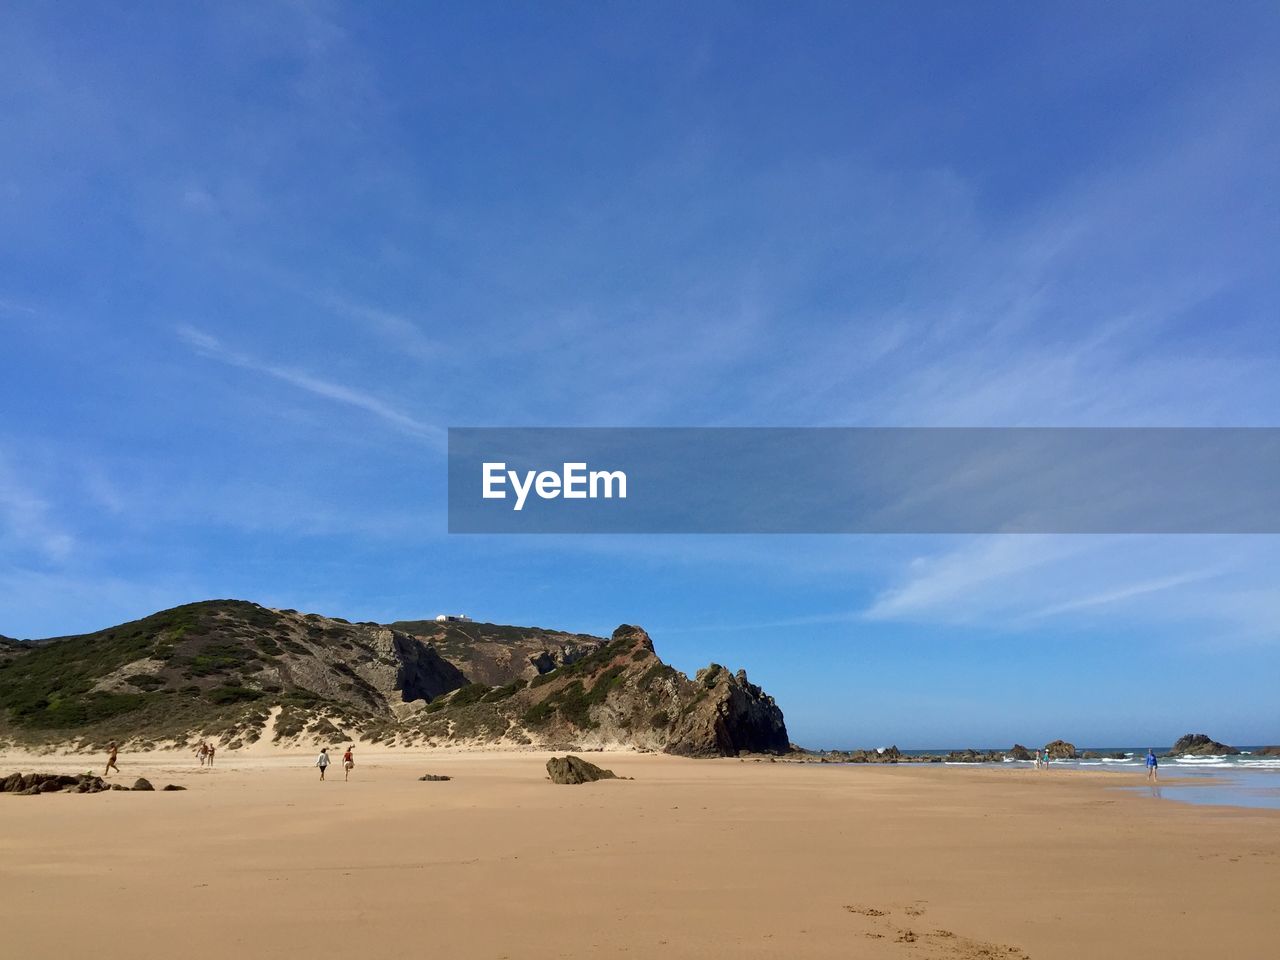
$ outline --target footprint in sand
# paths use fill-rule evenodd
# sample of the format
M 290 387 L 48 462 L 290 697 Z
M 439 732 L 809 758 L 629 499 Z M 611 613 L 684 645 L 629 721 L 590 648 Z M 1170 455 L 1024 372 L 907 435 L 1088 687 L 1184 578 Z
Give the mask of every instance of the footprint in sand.
M 881 917 L 887 915 L 887 911 L 883 911 L 872 907 L 853 905 L 846 905 L 844 909 L 849 912 L 869 917 Z
M 1030 960 L 1030 956 L 1017 947 L 972 939 L 957 934 L 952 931 L 939 928 L 927 933 L 920 933 L 908 928 L 896 928 L 889 911 L 870 906 L 851 904 L 844 907 L 847 912 L 868 919 L 870 929 L 863 929 L 863 936 L 868 939 L 885 940 L 892 933 L 896 944 L 909 945 L 910 955 L 926 960 Z M 919 917 L 926 911 L 918 903 L 901 909 L 906 916 Z

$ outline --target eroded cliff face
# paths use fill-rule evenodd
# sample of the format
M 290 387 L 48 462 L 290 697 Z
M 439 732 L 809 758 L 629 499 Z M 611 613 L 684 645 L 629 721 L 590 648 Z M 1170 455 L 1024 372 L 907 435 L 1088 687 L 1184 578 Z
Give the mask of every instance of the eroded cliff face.
M 629 746 L 690 756 L 727 756 L 744 752 L 787 752 L 789 745 L 783 714 L 772 699 L 741 672 L 734 674 L 719 665 L 710 666 L 691 679 L 660 660 L 645 630 L 626 624 L 615 631 L 609 642 L 585 657 L 530 680 L 485 692 L 463 690 L 428 708 L 416 722 L 416 732 L 431 743 L 464 737 L 487 743 L 493 739 L 558 749 L 585 749 Z
M 359 623 L 232 600 L 190 604 L 94 634 L 3 646 L 9 662 L 0 674 L 0 733 L 47 740 L 144 737 L 153 740 L 215 734 L 225 743 L 251 742 L 265 731 L 282 740 L 312 737 L 339 739 L 349 734 L 402 744 L 535 745 L 559 748 L 634 747 L 694 756 L 723 756 L 743 752 L 785 752 L 789 746 L 781 709 L 744 674 L 713 664 L 691 679 L 660 660 L 645 630 L 624 624 L 609 639 L 542 629 L 478 623 L 442 624 L 419 620 L 390 625 Z M 41 694 L 53 687 L 61 692 L 56 699 Z
M 785 753 L 789 748 L 789 741 L 782 712 L 773 699 L 757 685 L 750 683 L 744 669 L 733 674 L 717 663 L 697 672 L 695 684 L 707 692 L 706 698 L 696 699 L 685 720 L 665 748 L 670 753 L 693 755 L 735 755 L 742 752 Z
M 399 664 L 393 687 L 402 702 L 429 701 L 465 685 L 468 681 L 462 670 L 442 657 L 432 645 L 418 638 L 385 628 L 381 633 L 386 635 L 393 656 Z

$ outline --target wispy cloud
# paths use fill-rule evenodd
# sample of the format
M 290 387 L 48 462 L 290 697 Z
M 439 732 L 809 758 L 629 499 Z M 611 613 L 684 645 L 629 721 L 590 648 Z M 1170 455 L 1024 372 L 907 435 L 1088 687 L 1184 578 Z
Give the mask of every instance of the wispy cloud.
M 322 306 L 338 314 L 347 316 L 369 326 L 400 353 L 424 362 L 439 361 L 444 350 L 440 343 L 423 332 L 422 328 L 410 318 L 400 313 L 363 303 L 332 293 L 313 294 L 313 299 Z
M 1040 619 L 1082 610 L 1110 605 L 1134 598 L 1165 591 L 1181 586 L 1205 580 L 1220 575 L 1220 570 L 1207 570 L 1136 582 L 1110 590 L 1051 605 L 1026 615 L 1025 620 Z
M 443 429 L 407 414 L 369 393 L 298 370 L 255 358 L 224 346 L 216 337 L 188 325 L 180 325 L 177 329 L 178 335 L 202 356 L 236 367 L 266 375 L 308 393 L 367 412 L 405 433 L 427 440 L 442 449 L 446 440 Z
M 7 299 L 0 298 L 0 317 L 6 316 L 26 318 L 29 319 L 39 316 L 39 312 L 33 307 Z
M 1229 536 L 1010 536 L 934 539 L 934 550 L 901 566 L 863 612 L 865 620 L 944 627 L 961 626 L 1003 633 L 1037 632 L 1049 627 L 1087 630 L 1131 628 L 1141 635 L 1181 636 L 1194 643 L 1219 647 L 1242 643 L 1273 643 L 1280 638 L 1276 617 L 1280 596 L 1270 578 L 1280 549 L 1274 538 Z
M 50 503 L 36 492 L 0 450 L 0 546 L 19 548 L 35 552 L 44 561 L 63 561 L 72 554 L 76 546 L 76 538 L 53 519 Z
M 1011 581 L 1037 569 L 1096 547 L 1098 542 L 1086 538 L 1035 536 L 996 536 L 975 539 L 954 550 L 915 558 L 909 563 L 904 582 L 881 592 L 864 613 L 867 620 L 905 620 L 946 618 L 961 622 L 971 618 L 976 602 L 1006 608 L 1012 598 L 1004 588 Z

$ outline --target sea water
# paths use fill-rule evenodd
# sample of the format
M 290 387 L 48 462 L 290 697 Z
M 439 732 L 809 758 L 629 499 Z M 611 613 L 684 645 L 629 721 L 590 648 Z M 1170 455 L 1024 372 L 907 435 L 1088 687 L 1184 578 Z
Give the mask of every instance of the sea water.
M 1240 755 L 1180 756 L 1159 756 L 1159 772 L 1162 777 L 1184 781 L 1177 783 L 1157 782 L 1122 789 L 1136 791 L 1160 799 L 1198 804 L 1280 809 L 1280 756 L 1254 756 L 1250 748 L 1242 746 Z M 1051 760 L 1048 769 L 1088 769 L 1098 771 L 1144 773 L 1147 747 L 1083 747 L 1079 751 L 1099 754 L 1098 759 Z M 947 766 L 1029 768 L 1034 767 L 1034 761 L 1020 761 L 1006 758 L 1001 762 L 991 763 L 941 762 Z M 947 755 L 951 750 L 903 750 L 903 756 Z M 1111 756 L 1123 753 L 1123 758 Z

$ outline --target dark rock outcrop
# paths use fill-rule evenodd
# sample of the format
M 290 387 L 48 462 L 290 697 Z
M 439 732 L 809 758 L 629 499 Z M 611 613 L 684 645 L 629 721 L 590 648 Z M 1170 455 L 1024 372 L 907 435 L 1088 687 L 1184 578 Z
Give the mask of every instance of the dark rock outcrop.
M 392 631 L 391 640 L 393 653 L 400 664 L 394 687 L 399 690 L 404 701 L 424 700 L 428 701 L 466 685 L 467 677 L 457 666 L 440 656 L 434 647 L 418 638 Z
M 825 751 L 815 754 L 794 746 L 790 752 L 803 762 L 813 762 L 812 758 L 821 763 L 898 763 L 905 758 L 896 746 L 869 750 L 861 749 L 845 751 Z
M 962 751 L 952 751 L 943 758 L 944 762 L 955 763 L 983 763 L 998 762 L 1003 759 L 1004 754 L 992 751 L 980 751 L 969 748 Z
M 419 781 L 432 782 L 442 782 L 449 781 L 453 778 L 447 775 L 426 774 L 417 778 Z
M 1047 743 L 1043 749 L 1047 751 L 1051 760 L 1058 759 L 1076 759 L 1078 755 L 1075 745 L 1060 739 Z
M 134 783 L 131 789 L 134 791 L 155 791 L 153 785 L 146 778 L 138 778 Z
M 553 783 L 575 785 L 607 779 L 618 779 L 613 772 L 590 763 L 576 756 L 571 755 L 561 758 L 554 757 L 548 760 L 546 766 L 549 776 Z
M 415 732 L 432 742 L 505 740 L 557 750 L 581 751 L 622 746 L 689 756 L 736 756 L 742 753 L 786 753 L 790 747 L 783 718 L 775 702 L 739 670 L 736 674 L 714 664 L 691 678 L 661 661 L 644 629 L 630 625 L 620 626 L 605 645 L 554 670 L 492 688 L 475 683 L 431 704 L 407 722 Z
M 1260 747 L 1251 751 L 1251 755 L 1256 756 L 1280 756 L 1280 745 L 1273 745 Z
M 1168 755 L 1192 755 L 1196 756 L 1211 755 L 1237 755 L 1241 752 L 1235 748 L 1213 740 L 1205 734 L 1198 733 L 1185 735 L 1177 740 Z
M 666 751 L 673 754 L 734 756 L 743 751 L 755 753 L 787 753 L 790 746 L 783 715 L 773 698 L 748 680 L 745 669 L 733 674 L 717 663 L 697 672 L 695 682 L 704 689 L 681 717 L 682 722 Z
M 88 773 L 75 775 L 35 773 L 27 774 L 15 773 L 0 779 L 0 793 L 10 793 L 20 795 L 34 795 L 46 793 L 96 793 L 114 789 L 128 789 L 117 785 L 109 784 L 100 777 Z
M 162 788 L 162 792 L 185 791 L 187 788 L 183 786 L 173 784 L 169 784 Z
M 1030 761 L 1034 759 L 1032 753 L 1024 746 L 1020 744 L 1015 744 L 1008 752 L 1008 756 L 1017 761 Z

